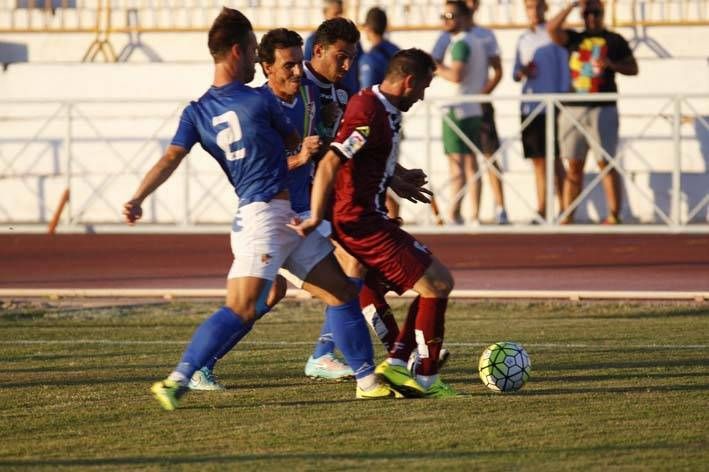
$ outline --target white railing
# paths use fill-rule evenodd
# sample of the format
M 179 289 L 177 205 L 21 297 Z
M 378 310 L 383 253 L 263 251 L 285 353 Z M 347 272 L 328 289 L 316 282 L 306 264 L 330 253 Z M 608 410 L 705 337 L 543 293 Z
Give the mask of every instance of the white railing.
M 709 232 L 709 95 L 601 95 L 597 97 L 564 95 L 468 96 L 457 101 L 495 102 L 502 146 L 494 157 L 504 168 L 501 175 L 513 225 L 506 227 L 487 225 L 473 231 L 634 231 Z M 121 207 L 170 140 L 185 100 L 80 100 L 62 101 L 40 100 L 0 100 L 0 230 L 44 231 L 65 190 L 72 196 L 62 214 L 60 229 L 64 231 L 84 231 L 91 227 L 121 228 Z M 555 209 L 552 185 L 547 187 L 547 216 L 532 227 L 534 192 L 531 165 L 520 157 L 519 102 L 530 99 L 541 102 L 535 112 L 555 108 L 563 112 L 566 101 L 606 100 L 618 98 L 621 115 L 621 142 L 616 156 L 605 156 L 620 173 L 628 198 L 623 219 L 629 224 L 609 228 L 593 224 L 599 217 L 596 189 L 604 173 L 595 173 L 590 156 L 587 182 L 579 198 L 571 205 L 582 224 L 563 226 L 558 223 L 564 215 Z M 142 228 L 152 230 L 202 231 L 230 222 L 238 201 L 216 163 L 197 146 L 172 178 L 146 201 Z M 428 99 L 406 115 L 402 162 L 406 166 L 426 169 L 440 206 L 447 209 L 447 168 L 440 141 L 441 109 L 449 99 Z M 435 228 L 428 207 L 405 205 L 402 214 L 406 222 L 434 231 L 472 231 L 465 228 Z M 547 142 L 555 140 L 553 123 L 547 122 Z M 482 159 L 478 179 L 485 174 L 490 162 Z M 547 182 L 551 180 L 553 159 L 547 158 Z

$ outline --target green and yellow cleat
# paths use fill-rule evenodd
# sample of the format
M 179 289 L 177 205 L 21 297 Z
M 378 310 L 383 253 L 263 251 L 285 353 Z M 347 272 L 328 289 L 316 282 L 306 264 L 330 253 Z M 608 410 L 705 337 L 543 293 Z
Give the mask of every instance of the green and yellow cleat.
M 180 384 L 173 380 L 167 379 L 154 383 L 151 388 L 151 391 L 153 395 L 163 408 L 168 411 L 172 411 L 177 408 L 180 399 L 189 389 L 188 387 Z
M 404 366 L 392 365 L 385 360 L 376 367 L 375 372 L 380 378 L 388 383 L 391 387 L 407 397 L 420 397 L 424 396 L 426 391 L 412 376 L 408 369 Z
M 356 388 L 356 399 L 370 400 L 381 399 L 393 398 L 397 399 L 404 398 L 404 395 L 390 387 L 389 385 L 385 384 L 380 384 L 375 387 L 369 390 L 363 390 L 359 387 Z
M 445 383 L 439 378 L 425 391 L 425 398 L 454 398 L 466 396 L 456 392 L 451 386 Z

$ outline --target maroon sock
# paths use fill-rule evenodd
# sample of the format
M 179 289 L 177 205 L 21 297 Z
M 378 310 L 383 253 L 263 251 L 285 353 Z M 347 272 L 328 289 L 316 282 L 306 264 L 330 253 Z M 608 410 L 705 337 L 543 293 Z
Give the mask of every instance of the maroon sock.
M 404 324 L 389 354 L 390 358 L 395 358 L 407 362 L 411 353 L 415 347 L 415 336 L 414 331 L 416 323 L 417 314 L 419 311 L 419 303 L 422 297 L 417 297 L 412 303 L 410 307 Z
M 418 374 L 423 375 L 434 375 L 438 373 L 438 361 L 441 347 L 443 343 L 445 310 L 448 302 L 448 298 L 420 298 L 419 307 L 415 323 L 415 337 L 417 344 L 421 364 L 418 370 Z

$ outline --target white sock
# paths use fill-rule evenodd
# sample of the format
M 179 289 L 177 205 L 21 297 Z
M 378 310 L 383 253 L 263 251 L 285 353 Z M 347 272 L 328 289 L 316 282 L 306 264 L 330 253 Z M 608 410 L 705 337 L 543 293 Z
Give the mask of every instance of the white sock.
M 180 384 L 181 385 L 185 386 L 189 383 L 189 379 L 186 378 L 185 375 L 179 372 L 175 371 L 174 371 L 168 376 L 168 380 L 172 380 Z
M 357 379 L 357 386 L 361 389 L 365 391 L 371 390 L 372 388 L 376 387 L 379 383 L 376 376 L 374 374 L 370 374 L 362 378 Z
M 406 367 L 407 364 L 406 361 L 400 360 L 402 359 L 392 358 L 387 358 L 387 363 L 391 365 L 398 366 Z
M 427 389 L 433 384 L 435 383 L 439 376 L 440 375 L 437 374 L 428 376 L 421 375 L 417 375 L 416 378 L 417 382 L 423 387 Z

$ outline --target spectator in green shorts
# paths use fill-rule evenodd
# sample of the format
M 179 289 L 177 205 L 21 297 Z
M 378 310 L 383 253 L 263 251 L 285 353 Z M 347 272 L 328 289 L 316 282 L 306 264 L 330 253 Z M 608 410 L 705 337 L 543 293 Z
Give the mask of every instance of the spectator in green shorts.
M 461 213 L 463 191 L 468 183 L 467 189 L 471 204 L 471 212 L 468 223 L 474 226 L 479 225 L 479 204 L 481 191 L 479 181 L 475 177 L 478 167 L 474 151 L 457 132 L 456 128 L 480 149 L 480 132 L 483 112 L 480 103 L 467 103 L 453 103 L 445 106 L 444 113 L 451 123 L 444 118 L 443 127 L 443 135 L 444 149 L 449 161 L 451 201 L 448 215 L 451 222 L 459 225 L 464 223 Z M 483 44 L 469 29 L 470 11 L 465 2 L 448 0 L 441 16 L 445 30 L 452 37 L 437 68 L 437 74 L 448 82 L 448 95 L 452 97 L 481 93 L 488 79 L 488 70 L 487 57 Z

